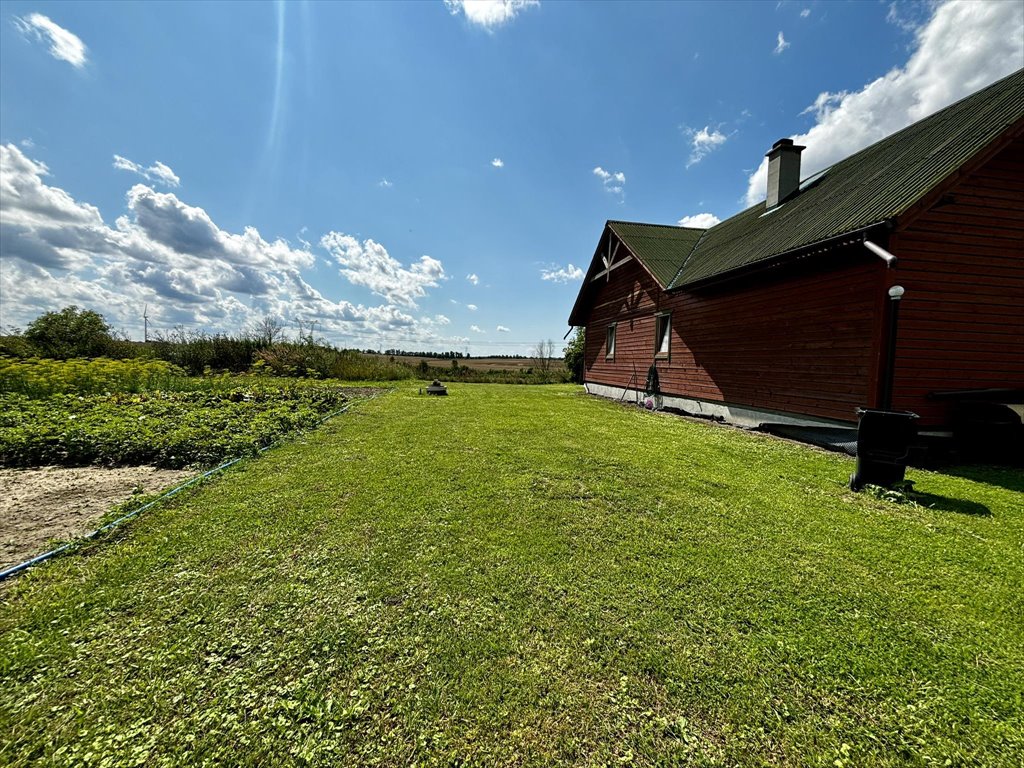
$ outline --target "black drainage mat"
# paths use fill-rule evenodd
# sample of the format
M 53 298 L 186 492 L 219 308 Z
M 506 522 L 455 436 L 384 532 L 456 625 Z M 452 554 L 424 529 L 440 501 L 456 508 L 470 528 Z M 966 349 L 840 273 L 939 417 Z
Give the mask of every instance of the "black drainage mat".
M 770 423 L 760 424 L 759 430 L 771 434 L 790 439 L 815 445 L 826 449 L 845 453 L 853 457 L 857 455 L 857 428 L 799 426 L 790 424 Z

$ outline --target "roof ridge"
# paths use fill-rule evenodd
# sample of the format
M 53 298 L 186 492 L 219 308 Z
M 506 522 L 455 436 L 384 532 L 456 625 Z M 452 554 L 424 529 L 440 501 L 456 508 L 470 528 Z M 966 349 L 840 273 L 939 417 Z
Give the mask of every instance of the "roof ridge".
M 693 245 L 688 254 L 687 254 L 679 268 L 668 285 L 670 289 L 674 285 L 681 275 L 683 271 L 693 255 L 697 250 L 712 227 L 704 230 L 704 232 L 698 240 Z
M 821 174 L 843 164 L 854 160 L 863 154 L 875 149 L 878 145 L 891 141 L 898 141 L 900 137 L 925 123 L 942 114 L 950 111 L 966 102 L 981 97 L 999 86 L 1005 87 L 1005 82 L 1017 77 L 1024 79 L 1024 68 L 1021 68 L 993 82 L 981 89 L 965 96 L 920 118 L 912 123 L 892 133 L 882 137 L 868 145 L 842 158 L 806 177 L 799 179 L 801 183 L 817 174 Z M 757 202 L 735 215 L 742 213 L 750 208 L 755 207 L 764 203 L 764 198 Z
M 699 231 L 704 232 L 708 228 L 694 227 L 686 227 L 676 224 L 660 224 L 648 222 L 643 222 L 620 220 L 614 220 L 610 219 L 606 221 L 606 225 L 620 224 L 624 224 L 632 226 L 637 226 L 676 230 L 682 230 Z
M 839 238 L 900 217 L 951 174 L 982 156 L 986 148 L 1015 135 L 1019 141 L 1024 127 L 1024 67 L 832 163 L 806 179 L 818 179 L 765 217 L 764 198 L 707 229 L 609 219 L 607 225 L 661 284 L 666 278 L 668 291 L 738 272 L 787 254 L 800 254 L 816 243 L 837 243 Z

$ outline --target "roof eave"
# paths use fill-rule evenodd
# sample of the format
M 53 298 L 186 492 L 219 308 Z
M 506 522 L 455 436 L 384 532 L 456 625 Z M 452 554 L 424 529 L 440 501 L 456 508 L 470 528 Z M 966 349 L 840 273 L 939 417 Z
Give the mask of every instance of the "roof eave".
M 633 258 L 656 283 L 663 291 L 667 290 L 667 285 L 657 277 L 644 261 L 633 252 L 625 238 L 612 226 L 613 221 L 609 220 L 606 224 L 607 228 L 614 232 L 619 241 Z
M 672 292 L 682 290 L 698 290 L 713 287 L 781 267 L 838 247 L 863 242 L 870 234 L 883 230 L 887 233 L 893 228 L 895 219 L 886 219 L 836 236 L 811 243 L 776 255 L 703 278 L 674 285 L 668 290 Z
M 570 327 L 577 327 L 586 324 L 577 321 L 581 319 L 579 315 L 584 296 L 588 291 L 601 246 L 605 233 L 609 228 L 609 221 L 606 221 L 605 227 L 602 231 L 581 286 L 568 319 L 568 323 Z
M 614 220 L 606 220 L 605 228 L 603 229 L 590 264 L 568 320 L 569 326 L 576 327 L 585 325 L 585 317 L 582 317 L 582 304 L 584 296 L 590 287 L 601 248 L 601 244 L 607 232 L 611 232 L 628 253 L 655 282 L 663 292 L 669 288 L 654 274 L 644 261 L 635 254 L 621 234 L 612 226 Z
M 1017 139 L 1024 136 L 1024 118 L 1020 118 L 1007 124 L 1004 130 L 972 156 L 925 192 L 913 203 L 905 208 L 898 216 L 898 225 L 901 230 L 912 224 L 917 218 L 928 210 L 962 179 L 973 173 Z

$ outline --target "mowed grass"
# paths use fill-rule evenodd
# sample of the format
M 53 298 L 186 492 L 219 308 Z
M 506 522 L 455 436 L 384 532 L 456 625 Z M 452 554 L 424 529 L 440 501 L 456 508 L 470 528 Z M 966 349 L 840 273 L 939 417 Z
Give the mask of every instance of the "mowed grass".
M 447 399 L 418 396 L 413 385 L 359 406 L 303 438 L 240 465 L 186 498 L 142 515 L 130 527 L 80 553 L 48 564 L 0 591 L 0 763 L 100 765 L 610 765 L 1020 765 L 1024 743 L 1024 495 L 1011 472 L 982 473 L 988 483 L 951 475 L 909 472 L 935 508 L 892 503 L 846 490 L 853 461 L 768 437 L 649 413 L 584 396 L 577 388 L 452 385 Z

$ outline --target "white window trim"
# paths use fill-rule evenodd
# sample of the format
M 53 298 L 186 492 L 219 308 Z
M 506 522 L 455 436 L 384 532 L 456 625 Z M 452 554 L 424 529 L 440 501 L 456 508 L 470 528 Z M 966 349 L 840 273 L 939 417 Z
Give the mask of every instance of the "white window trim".
M 606 340 L 605 357 L 609 360 L 614 360 L 615 356 L 615 350 L 617 342 L 617 323 L 612 323 L 607 326 L 606 335 Z
M 655 314 L 655 359 L 669 359 L 671 352 L 671 312 L 660 312 Z M 659 332 L 659 326 L 663 319 L 665 323 L 665 331 L 663 336 Z

